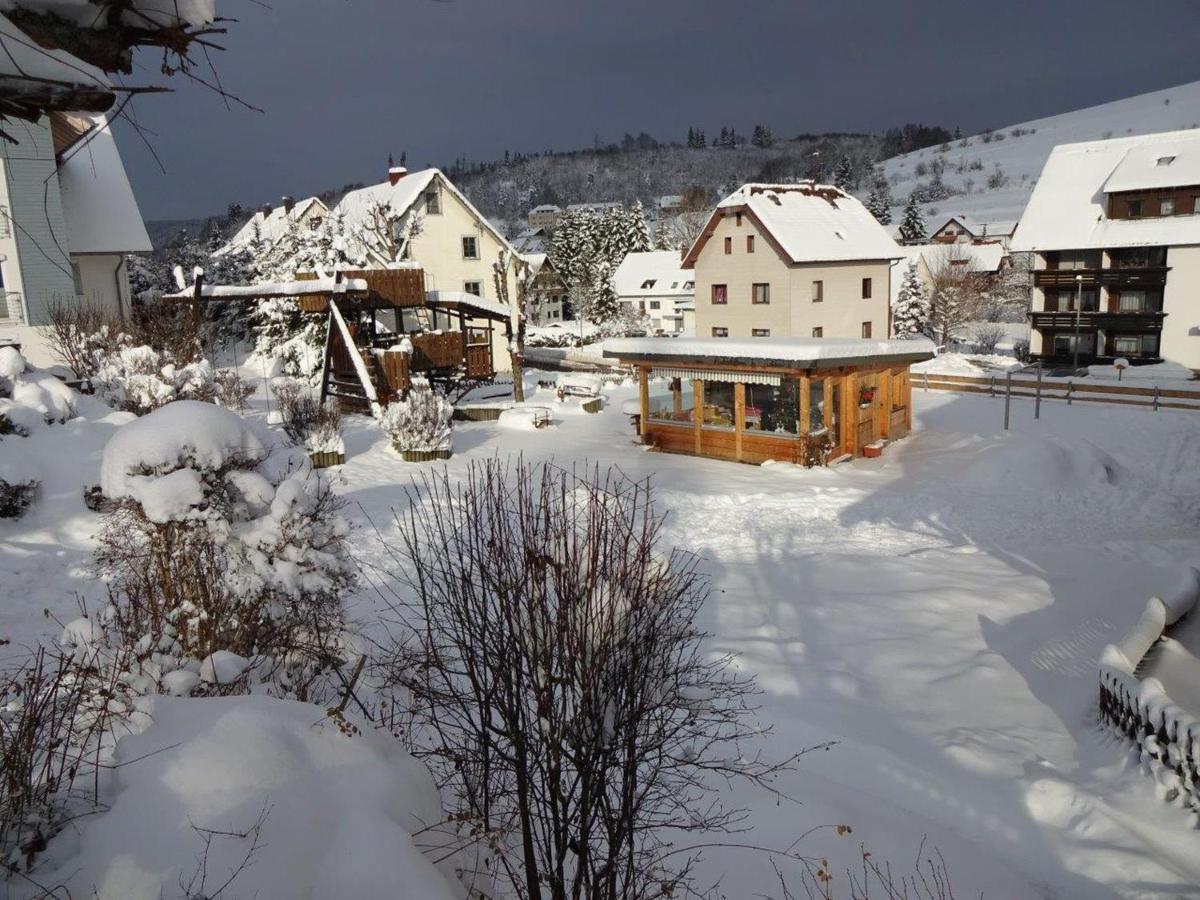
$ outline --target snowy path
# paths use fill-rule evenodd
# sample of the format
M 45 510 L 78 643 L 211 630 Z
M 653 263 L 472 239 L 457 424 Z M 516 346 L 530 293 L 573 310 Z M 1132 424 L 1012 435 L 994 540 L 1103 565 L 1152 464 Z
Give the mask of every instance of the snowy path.
M 1056 405 L 1034 424 L 1029 404 L 1015 403 L 1012 433 L 1000 433 L 1000 406 L 987 398 L 917 392 L 917 433 L 879 459 L 810 472 L 787 466 L 750 466 L 644 452 L 618 409 L 633 389 L 620 388 L 603 414 L 589 417 L 537 396 L 554 409 L 557 427 L 539 432 L 505 431 L 494 422 L 456 426 L 451 475 L 460 475 L 471 460 L 512 454 L 617 465 L 632 477 L 653 476 L 660 506 L 669 514 L 666 540 L 701 554 L 714 591 L 705 613 L 715 650 L 734 649 L 762 686 L 762 719 L 775 727 L 768 748 L 779 756 L 822 740 L 839 741 L 832 751 L 807 758 L 782 787 L 802 805 L 742 794 L 733 801 L 753 806 L 761 843 L 785 844 L 815 824 L 849 822 L 854 836 L 813 835 L 804 848 L 851 864 L 860 841 L 903 868 L 925 836 L 946 855 L 958 895 L 1009 898 L 1199 897 L 1200 837 L 1179 812 L 1154 800 L 1150 782 L 1128 766 L 1128 752 L 1094 725 L 1096 659 L 1102 647 L 1133 624 L 1151 593 L 1173 582 L 1179 564 L 1200 563 L 1200 446 L 1196 414 Z M 22 594 L 9 593 L 4 624 L 26 642 L 41 632 L 40 609 L 70 614 L 73 589 L 95 597 L 99 588 L 81 576 L 62 583 L 56 572 L 84 561 L 96 517 L 65 499 L 26 524 L 0 526 L 0 567 L 21 573 Z M 340 487 L 360 528 L 359 557 L 376 575 L 389 571 L 390 511 L 404 506 L 403 486 L 424 468 L 402 464 L 368 421 L 351 419 Z M 727 896 L 746 897 L 775 888 L 769 866 L 732 852 L 710 854 L 705 872 L 724 873 Z M 363 589 L 353 601 L 352 616 L 367 629 L 377 628 L 383 604 L 375 592 Z

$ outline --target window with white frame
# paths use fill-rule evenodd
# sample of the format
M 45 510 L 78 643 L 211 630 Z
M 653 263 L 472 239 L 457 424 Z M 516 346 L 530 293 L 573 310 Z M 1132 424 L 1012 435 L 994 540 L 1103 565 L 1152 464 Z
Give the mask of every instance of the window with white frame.
M 482 282 L 478 281 L 468 281 L 464 283 L 464 292 L 470 294 L 477 296 L 482 296 Z
M 479 253 L 478 238 L 474 236 L 462 236 L 462 253 L 464 259 L 479 259 Z

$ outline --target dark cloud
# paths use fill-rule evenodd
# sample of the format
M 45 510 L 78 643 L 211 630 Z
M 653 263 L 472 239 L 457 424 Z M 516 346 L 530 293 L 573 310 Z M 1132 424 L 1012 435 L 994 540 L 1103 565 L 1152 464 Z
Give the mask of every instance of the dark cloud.
M 482 160 L 510 150 L 570 149 L 644 130 L 662 139 L 681 139 L 693 123 L 712 131 L 727 123 L 744 130 L 763 120 L 779 135 L 825 130 L 874 130 L 909 121 L 937 123 L 971 132 L 1200 79 L 1196 0 L 970 3 L 929 0 L 817 3 L 780 0 L 275 0 L 270 8 L 251 0 L 218 0 L 221 13 L 238 17 L 214 62 L 225 87 L 266 111 L 262 114 L 226 107 L 213 93 L 175 78 L 176 95 L 140 98 L 136 111 L 167 171 L 165 176 L 129 128 L 118 129 L 126 162 L 146 218 L 181 217 L 219 212 L 231 200 L 254 203 L 382 177 L 388 153 L 407 152 L 410 165 L 444 164 L 459 156 Z M 151 56 L 128 83 L 160 83 Z

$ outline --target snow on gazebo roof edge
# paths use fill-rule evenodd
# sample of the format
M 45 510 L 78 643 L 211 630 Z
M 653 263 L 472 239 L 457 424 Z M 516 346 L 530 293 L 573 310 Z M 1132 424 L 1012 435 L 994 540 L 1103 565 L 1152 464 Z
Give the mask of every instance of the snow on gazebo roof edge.
M 926 338 L 880 340 L 841 338 L 764 338 L 740 339 L 695 337 L 691 338 L 626 338 L 605 340 L 603 347 L 603 357 L 650 361 L 681 361 L 702 362 L 716 365 L 734 363 L 762 364 L 791 368 L 831 368 L 857 362 L 918 362 L 933 358 L 936 354 L 933 342 Z

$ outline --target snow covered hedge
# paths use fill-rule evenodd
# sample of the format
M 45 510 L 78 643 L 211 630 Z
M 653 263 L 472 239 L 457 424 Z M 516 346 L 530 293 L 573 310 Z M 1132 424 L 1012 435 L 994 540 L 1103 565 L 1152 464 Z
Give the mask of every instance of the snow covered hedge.
M 1 347 L 0 352 L 0 518 L 15 518 L 24 514 L 34 501 L 40 480 L 38 465 L 21 444 L 21 439 L 37 429 L 67 421 L 75 415 L 75 394 L 66 384 L 49 374 L 29 367 L 23 356 L 13 347 Z
M 96 555 L 98 573 L 109 582 L 112 606 L 104 621 L 106 641 L 137 649 L 137 673 L 145 689 L 184 694 L 202 685 L 212 691 L 232 682 L 265 681 L 300 699 L 310 697 L 323 673 L 340 662 L 342 650 L 342 595 L 356 580 L 347 548 L 348 526 L 338 513 L 340 504 L 327 483 L 306 466 L 274 472 L 264 442 L 241 416 L 211 404 L 185 400 L 169 404 L 118 430 L 104 450 L 100 488 L 115 507 L 106 516 Z

